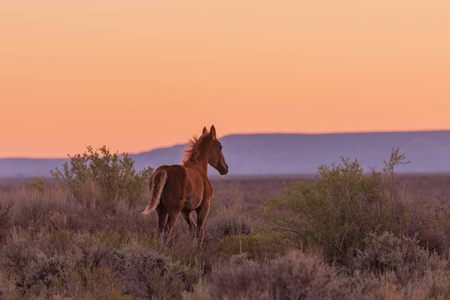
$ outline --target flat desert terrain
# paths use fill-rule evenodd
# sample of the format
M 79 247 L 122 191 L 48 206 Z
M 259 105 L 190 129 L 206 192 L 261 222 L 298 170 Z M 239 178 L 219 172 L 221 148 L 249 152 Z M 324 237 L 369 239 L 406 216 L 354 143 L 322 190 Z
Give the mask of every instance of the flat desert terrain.
M 285 187 L 290 188 L 292 184 L 298 181 L 307 181 L 314 180 L 315 175 L 284 175 L 276 176 L 273 175 L 269 176 L 226 176 L 221 178 L 217 176 L 210 177 L 215 190 L 214 196 L 225 201 L 233 197 L 233 190 L 237 190 L 242 194 L 244 206 L 252 213 L 257 213 L 262 206 L 261 201 L 266 198 L 271 198 L 281 194 Z M 415 197 L 424 198 L 429 200 L 434 199 L 442 204 L 450 206 L 450 174 L 401 174 L 397 175 L 397 179 L 402 191 L 405 193 L 411 194 Z

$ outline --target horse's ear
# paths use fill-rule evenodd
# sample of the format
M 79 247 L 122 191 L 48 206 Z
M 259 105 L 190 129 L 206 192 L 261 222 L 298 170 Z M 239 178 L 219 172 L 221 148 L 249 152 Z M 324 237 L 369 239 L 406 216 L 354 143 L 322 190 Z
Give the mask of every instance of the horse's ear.
M 204 127 L 202 133 L 202 135 L 206 133 L 207 133 L 207 131 L 206 127 Z
M 210 133 L 213 139 L 216 139 L 216 131 L 214 125 L 212 125 L 210 131 Z

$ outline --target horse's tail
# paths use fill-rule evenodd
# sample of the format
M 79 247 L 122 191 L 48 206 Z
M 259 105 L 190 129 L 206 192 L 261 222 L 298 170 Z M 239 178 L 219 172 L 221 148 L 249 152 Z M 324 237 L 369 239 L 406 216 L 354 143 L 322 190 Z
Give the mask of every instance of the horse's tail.
M 141 213 L 143 214 L 147 214 L 154 210 L 158 204 L 160 200 L 161 196 L 165 183 L 167 179 L 167 171 L 163 170 L 159 170 L 155 172 L 151 178 L 150 183 L 150 198 L 149 203 L 145 210 Z

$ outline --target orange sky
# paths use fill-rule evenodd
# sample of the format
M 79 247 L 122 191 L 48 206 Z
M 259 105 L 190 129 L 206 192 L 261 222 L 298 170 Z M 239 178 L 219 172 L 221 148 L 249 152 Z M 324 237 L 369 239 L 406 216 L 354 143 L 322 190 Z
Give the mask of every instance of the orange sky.
M 307 133 L 450 129 L 450 1 L 383 0 L 371 1 L 352 0 L 242 1 L 121 1 L 1 0 L 0 8 L 0 157 L 59 157 L 84 151 L 86 144 L 96 147 L 107 145 L 112 149 L 134 153 L 162 146 L 185 142 L 194 134 L 200 134 L 204 125 L 215 124 L 219 136 L 235 133 L 272 132 L 298 132 Z

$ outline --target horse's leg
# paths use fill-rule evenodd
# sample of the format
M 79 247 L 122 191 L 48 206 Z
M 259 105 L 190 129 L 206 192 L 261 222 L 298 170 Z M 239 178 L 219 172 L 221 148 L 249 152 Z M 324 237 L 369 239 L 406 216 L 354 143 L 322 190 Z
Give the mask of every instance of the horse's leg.
M 197 247 L 199 247 L 202 245 L 204 236 L 204 228 L 206 219 L 208 215 L 210 206 L 209 201 L 205 201 L 205 203 L 199 207 L 196 211 L 197 211 Z
M 158 229 L 158 238 L 161 245 L 164 243 L 164 228 L 165 228 L 167 223 L 168 215 L 165 209 L 164 209 L 159 206 L 156 209 L 156 210 L 158 214 L 158 220 L 159 224 Z
M 195 246 L 196 236 L 196 229 L 197 227 L 193 219 L 190 211 L 186 210 L 182 210 L 182 212 L 181 212 L 184 219 L 188 225 L 190 238 L 192 238 L 193 246 Z
M 168 240 L 173 228 L 176 223 L 178 215 L 178 212 L 174 212 L 176 213 L 169 213 L 168 215 L 168 219 L 166 225 L 164 229 L 164 235 L 166 235 Z
M 197 227 L 193 219 L 190 211 L 183 209 L 181 213 L 184 219 L 188 225 L 190 233 L 195 232 L 195 231 Z

